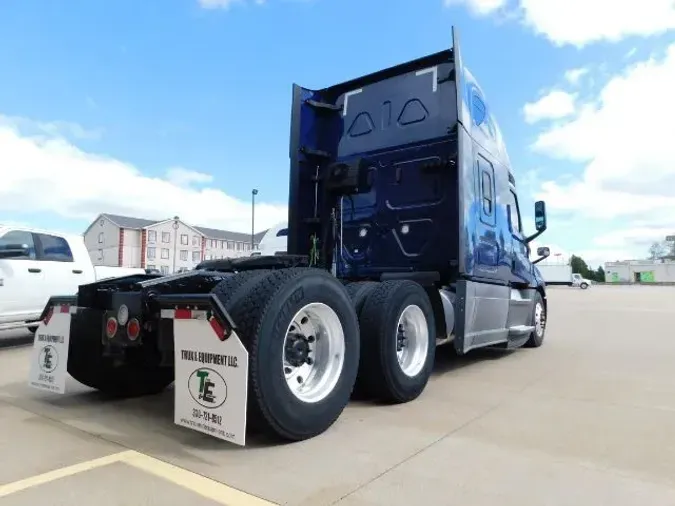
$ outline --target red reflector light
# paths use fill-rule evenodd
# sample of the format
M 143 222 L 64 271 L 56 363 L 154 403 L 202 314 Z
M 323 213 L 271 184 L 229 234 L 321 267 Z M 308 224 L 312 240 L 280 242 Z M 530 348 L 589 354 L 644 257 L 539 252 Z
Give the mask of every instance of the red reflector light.
M 225 339 L 225 330 L 218 320 L 216 318 L 212 317 L 209 321 L 210 325 L 220 341 L 224 341 Z
M 127 335 L 130 340 L 135 341 L 138 337 L 140 333 L 141 328 L 138 319 L 132 318 L 127 325 Z
M 113 338 L 117 332 L 118 325 L 117 320 L 113 317 L 109 317 L 106 323 L 106 334 L 108 338 Z
M 54 307 L 52 305 L 48 311 L 43 321 L 46 326 L 49 322 L 52 316 L 54 311 Z

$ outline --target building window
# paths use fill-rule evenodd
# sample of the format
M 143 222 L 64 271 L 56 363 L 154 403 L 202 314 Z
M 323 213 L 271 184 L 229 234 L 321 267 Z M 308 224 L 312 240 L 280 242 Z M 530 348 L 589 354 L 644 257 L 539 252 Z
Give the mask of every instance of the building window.
M 184 245 L 188 245 L 188 235 L 186 234 L 182 234 L 181 237 L 181 244 Z
M 180 253 L 180 260 L 185 261 L 189 260 L 188 259 L 188 251 L 186 250 L 181 250 Z
M 162 232 L 162 242 L 165 243 L 169 243 L 170 241 L 170 233 L 168 232 Z
M 250 243 L 244 243 L 244 250 L 246 251 L 250 251 Z
M 149 230 L 147 235 L 148 239 L 148 242 L 153 243 L 155 243 L 157 238 L 157 232 L 153 230 Z
M 193 236 L 192 239 L 192 245 L 195 246 L 199 246 L 199 236 Z
M 221 246 L 220 244 L 221 249 L 225 249 L 226 247 L 226 241 L 221 241 Z
M 232 250 L 234 250 L 235 249 L 234 242 L 232 241 L 228 241 L 227 249 Z
M 169 267 L 165 265 L 162 265 L 160 268 L 160 270 L 163 275 L 167 275 L 169 272 Z
M 162 248 L 161 251 L 161 258 L 164 259 L 169 259 L 169 249 L 167 248 Z
M 201 253 L 198 251 L 193 251 L 192 254 L 192 258 L 193 262 L 199 262 L 201 257 Z
M 154 247 L 148 247 L 147 250 L 147 257 L 148 259 L 152 259 L 156 258 L 156 248 Z
M 236 249 L 237 251 L 241 251 L 242 249 L 242 243 L 238 242 L 236 244 Z
M 101 231 L 98 235 L 98 242 L 99 244 L 103 244 L 104 242 L 104 233 L 102 232 Z
M 157 267 L 153 264 L 147 264 L 146 269 L 151 270 L 157 269 L 155 268 Z
M 211 239 L 210 244 L 211 248 L 217 248 L 217 242 L 219 241 Z

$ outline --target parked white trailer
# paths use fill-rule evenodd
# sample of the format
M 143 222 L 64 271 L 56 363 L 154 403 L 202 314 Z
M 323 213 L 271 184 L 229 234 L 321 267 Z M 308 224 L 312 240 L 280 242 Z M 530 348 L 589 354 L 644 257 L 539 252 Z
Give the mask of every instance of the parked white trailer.
M 583 278 L 580 274 L 572 272 L 572 266 L 568 264 L 541 264 L 540 262 L 537 266 L 544 280 L 547 285 L 558 285 L 579 287 L 583 289 L 589 288 L 592 284 L 590 280 Z

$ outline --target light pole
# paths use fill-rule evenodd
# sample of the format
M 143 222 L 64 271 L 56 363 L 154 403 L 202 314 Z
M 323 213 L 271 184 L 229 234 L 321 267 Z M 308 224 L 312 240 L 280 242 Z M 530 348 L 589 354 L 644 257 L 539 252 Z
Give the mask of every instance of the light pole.
M 255 197 L 258 193 L 258 190 L 254 188 L 251 192 L 252 196 L 252 200 L 251 201 L 252 205 L 251 212 L 251 253 L 254 249 L 255 221 Z
M 177 232 L 179 227 L 179 223 L 178 222 L 179 218 L 178 216 L 174 216 L 174 221 L 172 225 L 172 227 L 174 230 L 174 238 L 173 259 L 173 268 L 172 273 L 176 273 L 176 260 L 177 238 Z

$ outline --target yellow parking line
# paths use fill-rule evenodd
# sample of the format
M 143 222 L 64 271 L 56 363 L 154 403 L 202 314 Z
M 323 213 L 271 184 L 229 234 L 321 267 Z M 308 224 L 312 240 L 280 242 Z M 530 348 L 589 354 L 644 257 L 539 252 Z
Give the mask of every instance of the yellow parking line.
M 211 479 L 135 451 L 129 450 L 80 463 L 0 486 L 0 498 L 37 486 L 115 463 L 123 463 L 166 480 L 177 485 L 216 502 L 228 506 L 278 506 L 276 504 L 246 493 Z
M 29 488 L 48 483 L 53 481 L 114 463 L 122 461 L 127 457 L 129 453 L 137 453 L 130 451 L 122 452 L 99 458 L 47 472 L 42 474 L 4 485 L 0 485 L 0 498 Z
M 119 460 L 129 465 L 164 479 L 218 503 L 229 506 L 276 506 L 275 504 L 200 475 L 143 454 L 136 452 L 125 452 L 126 454 Z

